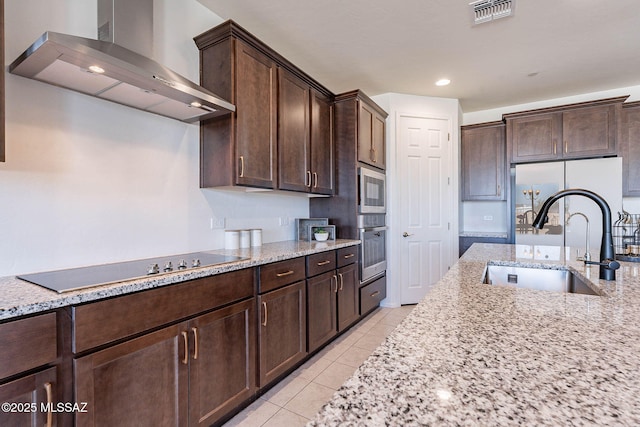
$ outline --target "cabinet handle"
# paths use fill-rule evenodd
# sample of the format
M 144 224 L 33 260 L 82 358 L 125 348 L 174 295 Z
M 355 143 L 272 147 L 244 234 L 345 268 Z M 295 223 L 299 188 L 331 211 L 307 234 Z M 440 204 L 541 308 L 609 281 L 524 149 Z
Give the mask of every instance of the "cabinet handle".
M 46 427 L 51 427 L 53 424 L 53 411 L 52 413 L 53 406 L 52 402 L 53 398 L 52 394 L 52 384 L 48 382 L 44 384 L 45 392 L 46 392 L 47 406 Z
M 313 173 L 314 181 L 313 188 L 317 188 L 318 186 L 318 176 L 316 172 Z
M 376 150 L 375 148 L 371 148 L 371 155 L 372 153 L 371 159 L 373 163 L 376 163 L 377 161 L 377 157 Z
M 380 291 L 377 291 L 373 292 L 370 296 L 370 297 L 374 297 L 378 295 L 379 293 L 380 295 Z
M 309 171 L 306 171 L 305 186 L 307 187 L 311 187 L 312 178 L 311 177 L 311 171 L 307 170 Z
M 343 289 L 344 282 L 344 278 L 342 273 L 339 273 L 338 275 L 340 278 L 340 286 L 339 290 L 342 291 Z
M 199 341 L 197 329 L 196 327 L 192 327 L 191 329 L 193 333 L 194 337 L 194 350 L 193 359 L 196 360 L 198 359 L 199 348 L 198 343 L 199 345 L 198 341 Z
M 283 277 L 288 276 L 294 273 L 293 269 L 285 272 L 279 273 L 276 274 L 277 277 Z
M 186 331 L 183 331 L 181 334 L 183 338 L 185 350 L 184 357 L 182 360 L 182 363 L 186 365 L 187 363 L 188 365 L 188 335 Z
M 334 275 L 332 276 L 335 281 L 335 288 L 334 293 L 337 293 L 338 289 L 338 279 L 336 275 Z
M 564 152 L 567 153 L 568 153 L 568 143 L 565 139 L 564 144 Z
M 557 153 L 557 144 L 555 140 L 553 143 L 553 154 L 556 155 Z
M 326 265 L 331 263 L 331 261 L 329 260 L 324 260 L 326 261 L 319 262 L 318 261 L 317 266 L 321 266 Z
M 244 157 L 242 156 L 240 156 L 240 172 L 239 177 L 244 177 Z
M 352 253 L 350 254 L 344 255 L 344 259 L 348 259 L 353 257 L 356 255 Z
M 263 302 L 264 314 L 264 321 L 262 322 L 262 326 L 267 326 L 267 319 L 268 315 L 267 306 L 266 302 Z
M 501 186 L 499 183 L 497 186 L 497 195 L 500 196 L 501 194 Z

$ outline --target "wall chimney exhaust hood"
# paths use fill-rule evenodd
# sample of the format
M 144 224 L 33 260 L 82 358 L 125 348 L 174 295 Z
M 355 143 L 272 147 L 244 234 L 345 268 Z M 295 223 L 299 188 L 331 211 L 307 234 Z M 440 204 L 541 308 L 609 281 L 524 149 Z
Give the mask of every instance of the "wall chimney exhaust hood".
M 235 111 L 235 106 L 151 59 L 110 41 L 96 40 L 52 32 L 46 32 L 8 67 L 11 73 L 34 79 L 185 122 L 196 122 Z M 129 8 L 124 12 L 113 7 L 113 0 L 108 0 L 110 17 L 106 25 L 99 22 L 100 33 L 114 34 L 118 27 L 111 27 L 114 15 L 135 17 L 127 3 L 139 5 L 145 2 L 138 0 L 132 2 L 124 0 L 114 4 Z M 149 0 L 142 20 L 151 21 L 151 35 L 152 29 L 153 0 Z M 138 41 L 146 38 L 129 34 L 129 39 Z M 134 26 L 139 33 L 141 27 L 139 18 Z M 99 5 L 100 10 L 104 1 L 100 0 Z

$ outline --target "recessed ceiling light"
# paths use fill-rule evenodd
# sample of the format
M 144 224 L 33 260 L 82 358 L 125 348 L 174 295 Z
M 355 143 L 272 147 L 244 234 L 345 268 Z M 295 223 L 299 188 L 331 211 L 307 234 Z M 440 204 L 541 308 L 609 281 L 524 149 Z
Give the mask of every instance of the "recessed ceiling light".
M 435 83 L 438 86 L 444 86 L 449 85 L 451 81 L 448 79 L 444 78 L 439 80 Z
M 96 65 L 93 65 L 88 67 L 88 69 L 92 72 L 100 74 L 104 73 L 105 71 L 104 69 Z
M 202 105 L 200 102 L 194 101 L 190 103 L 190 106 L 195 108 L 199 108 L 203 106 Z

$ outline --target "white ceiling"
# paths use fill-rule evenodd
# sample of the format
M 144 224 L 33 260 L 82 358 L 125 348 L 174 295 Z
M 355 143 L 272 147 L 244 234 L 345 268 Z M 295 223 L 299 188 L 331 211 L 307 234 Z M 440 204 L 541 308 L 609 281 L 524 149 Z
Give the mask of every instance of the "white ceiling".
M 359 88 L 369 95 L 392 92 L 459 99 L 464 113 L 604 90 L 640 85 L 640 0 L 516 0 L 515 15 L 472 27 L 468 0 L 198 0 L 223 19 L 232 19 L 336 93 Z M 443 77 L 452 79 L 448 87 L 435 87 L 434 82 Z

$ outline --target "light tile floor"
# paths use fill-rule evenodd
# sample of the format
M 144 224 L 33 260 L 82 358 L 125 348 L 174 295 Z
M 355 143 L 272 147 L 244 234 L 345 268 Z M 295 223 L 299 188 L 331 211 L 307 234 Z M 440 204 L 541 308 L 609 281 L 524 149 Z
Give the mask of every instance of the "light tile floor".
M 341 385 L 372 352 L 396 327 L 415 306 L 411 305 L 398 308 L 379 308 L 349 330 L 314 356 L 299 368 L 263 395 L 224 425 L 226 427 L 238 426 L 247 427 L 263 426 L 268 427 L 289 427 L 304 426 L 321 408 Z

